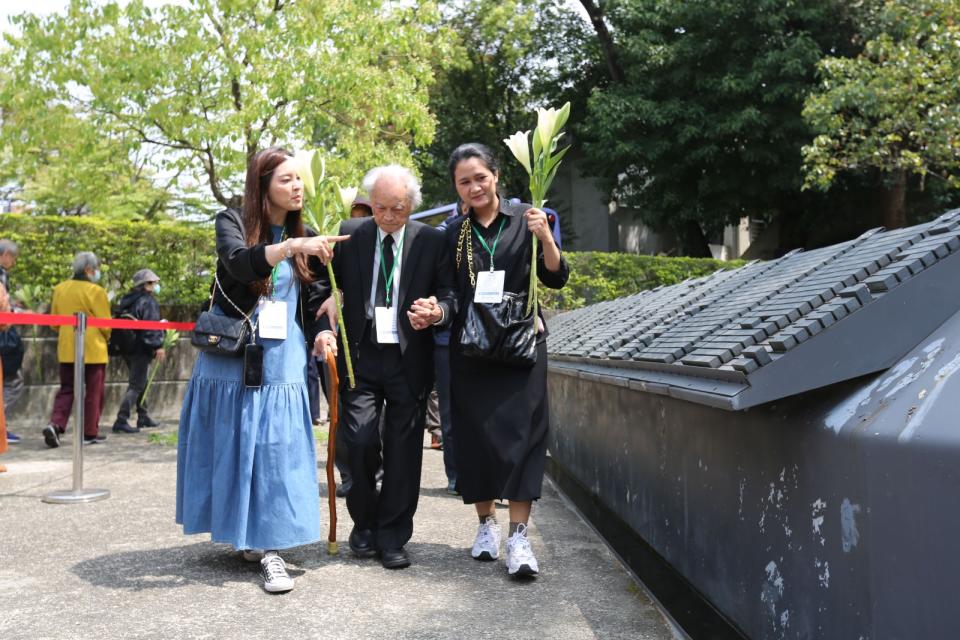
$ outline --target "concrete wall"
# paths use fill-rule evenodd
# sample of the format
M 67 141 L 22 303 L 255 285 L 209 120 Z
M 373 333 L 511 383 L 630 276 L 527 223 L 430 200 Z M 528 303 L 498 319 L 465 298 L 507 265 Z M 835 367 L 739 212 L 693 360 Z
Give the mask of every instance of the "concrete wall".
M 960 432 L 956 427 L 956 400 L 960 395 L 960 313 L 888 371 L 735 413 L 631 388 L 620 379 L 552 367 L 549 376 L 551 433 L 549 446 L 553 461 L 626 525 L 750 639 L 818 638 L 857 639 L 960 638 L 960 618 L 953 614 L 960 563 L 955 545 L 960 533 Z
M 7 411 L 8 428 L 18 433 L 34 429 L 38 431 L 48 423 L 54 397 L 59 386 L 59 366 L 56 356 L 56 338 L 54 333 L 46 328 L 40 328 L 40 338 L 34 339 L 30 328 L 22 326 L 21 333 L 27 348 L 23 368 L 26 386 L 23 395 L 13 409 Z M 158 370 L 150 389 L 148 401 L 152 418 L 163 420 L 177 420 L 185 389 L 196 358 L 196 352 L 185 337 L 178 343 Z M 121 358 L 112 358 L 107 367 L 107 380 L 101 427 L 109 428 L 113 423 L 127 384 L 127 369 Z M 41 364 L 37 362 L 37 348 L 40 348 Z
M 580 156 L 577 151 L 571 150 L 562 162 L 550 191 L 548 205 L 557 210 L 561 217 L 571 221 L 575 236 L 571 241 L 564 240 L 564 249 L 579 251 L 614 251 L 618 249 L 616 225 L 610 216 L 608 206 L 605 201 L 607 197 L 598 187 L 595 179 L 581 175 Z

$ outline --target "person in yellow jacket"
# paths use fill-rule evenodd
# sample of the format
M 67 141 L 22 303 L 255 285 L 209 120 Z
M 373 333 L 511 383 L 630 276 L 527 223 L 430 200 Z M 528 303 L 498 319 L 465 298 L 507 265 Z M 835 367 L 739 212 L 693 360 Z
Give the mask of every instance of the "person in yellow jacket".
M 106 290 L 96 283 L 100 280 L 99 260 L 93 252 L 78 252 L 73 263 L 73 278 L 54 287 L 50 313 L 54 315 L 72 315 L 79 312 L 98 318 L 111 318 L 111 313 Z M 98 432 L 98 424 L 102 409 L 104 396 L 106 364 L 108 360 L 107 346 L 110 330 L 105 328 L 88 328 L 85 333 L 84 348 L 85 393 L 84 400 L 84 444 L 95 444 L 107 438 Z M 50 422 L 42 431 L 45 442 L 51 448 L 59 447 L 60 441 L 59 436 L 64 433 L 74 400 L 74 377 L 75 343 L 73 327 L 61 326 L 59 330 L 58 351 L 60 386 L 55 398 Z

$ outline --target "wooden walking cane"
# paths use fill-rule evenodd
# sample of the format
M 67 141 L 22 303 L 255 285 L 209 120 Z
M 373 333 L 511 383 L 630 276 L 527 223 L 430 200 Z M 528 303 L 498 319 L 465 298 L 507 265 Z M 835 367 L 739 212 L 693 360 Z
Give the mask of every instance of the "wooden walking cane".
M 338 553 L 338 545 L 336 539 L 337 518 L 336 505 L 336 482 L 334 476 L 334 462 L 336 450 L 336 436 L 339 416 L 338 412 L 339 380 L 336 359 L 329 349 L 325 356 L 327 368 L 327 394 L 329 425 L 327 449 L 326 472 L 328 487 L 328 498 L 330 517 L 328 540 L 328 554 L 333 555 Z

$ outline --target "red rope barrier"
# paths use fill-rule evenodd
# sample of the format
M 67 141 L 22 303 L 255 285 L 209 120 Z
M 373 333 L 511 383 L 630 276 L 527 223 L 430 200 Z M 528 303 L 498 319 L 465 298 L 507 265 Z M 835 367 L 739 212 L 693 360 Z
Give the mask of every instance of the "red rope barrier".
M 170 329 L 182 331 L 192 331 L 195 323 L 188 322 L 147 321 L 122 319 L 106 319 L 87 316 L 87 326 L 96 327 L 141 330 L 165 330 Z M 23 325 L 66 326 L 76 327 L 76 316 L 40 314 L 34 313 L 8 313 L 0 313 L 0 324 Z
M 88 316 L 87 322 L 88 326 L 123 329 L 146 330 L 164 330 L 171 329 L 183 331 L 189 331 L 193 330 L 195 323 L 191 322 L 146 321 L 142 320 L 114 319 L 105 319 Z

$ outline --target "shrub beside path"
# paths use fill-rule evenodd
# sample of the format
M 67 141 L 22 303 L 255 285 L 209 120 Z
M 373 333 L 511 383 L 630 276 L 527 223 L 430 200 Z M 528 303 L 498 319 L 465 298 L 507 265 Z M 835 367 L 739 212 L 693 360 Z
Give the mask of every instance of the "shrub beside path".
M 85 448 L 85 486 L 111 489 L 110 500 L 82 505 L 46 505 L 39 500 L 47 491 L 70 488 L 70 434 L 58 450 L 46 449 L 39 434 L 24 434 L 24 441 L 1 458 L 10 471 L 0 476 L 0 638 L 158 638 L 322 638 L 326 639 L 411 638 L 673 639 L 680 636 L 591 528 L 584 523 L 548 481 L 543 499 L 535 507 L 530 535 L 543 572 L 534 582 L 509 580 L 502 562 L 480 563 L 468 556 L 477 521 L 470 508 L 446 493 L 441 454 L 425 450 L 421 498 L 409 550 L 413 564 L 408 570 L 386 571 L 375 561 L 354 559 L 345 544 L 351 524 L 343 500 L 338 500 L 340 555 L 328 556 L 325 541 L 288 551 L 284 555 L 297 587 L 287 595 L 270 595 L 262 590 L 256 564 L 246 563 L 227 546 L 212 544 L 206 536 L 184 536 L 174 522 L 176 447 L 148 442 L 145 433 L 123 437 L 111 433 L 105 445 Z M 326 489 L 321 461 L 322 527 L 327 532 Z M 506 530 L 507 510 L 499 509 L 499 519 Z M 175 425 L 166 425 L 160 432 L 175 432 Z

